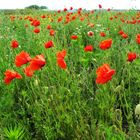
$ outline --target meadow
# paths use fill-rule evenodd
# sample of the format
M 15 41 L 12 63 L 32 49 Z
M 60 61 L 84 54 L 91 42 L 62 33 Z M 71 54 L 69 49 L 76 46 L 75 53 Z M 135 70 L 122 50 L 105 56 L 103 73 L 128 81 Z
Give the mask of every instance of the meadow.
M 72 13 L 72 8 L 56 11 L 40 11 L 32 10 L 22 15 L 18 10 L 13 14 L 1 12 L 0 15 L 0 140 L 10 140 L 140 140 L 140 106 L 135 107 L 140 103 L 140 51 L 140 12 L 134 10 L 124 11 L 102 10 L 101 6 L 97 11 L 86 11 L 81 8 Z

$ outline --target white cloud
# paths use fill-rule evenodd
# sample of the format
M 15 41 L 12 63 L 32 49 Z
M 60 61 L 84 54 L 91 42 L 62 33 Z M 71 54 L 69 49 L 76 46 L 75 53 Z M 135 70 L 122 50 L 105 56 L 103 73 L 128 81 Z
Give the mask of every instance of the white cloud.
M 115 9 L 128 9 L 136 7 L 138 9 L 140 9 L 140 5 L 138 1 L 140 0 L 4 0 L 0 0 L 0 9 L 10 9 L 23 8 L 30 5 L 34 4 L 47 6 L 50 9 L 63 9 L 64 7 L 69 8 L 71 6 L 75 7 L 73 8 L 78 8 L 80 7 L 88 9 L 93 9 L 98 8 L 98 4 L 100 4 L 104 7 L 102 8 L 111 8 L 113 7 Z

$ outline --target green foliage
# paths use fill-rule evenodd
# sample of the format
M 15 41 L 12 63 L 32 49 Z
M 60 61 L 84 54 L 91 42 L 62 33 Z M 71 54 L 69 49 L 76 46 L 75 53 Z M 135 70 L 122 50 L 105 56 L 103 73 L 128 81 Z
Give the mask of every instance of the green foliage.
M 44 9 L 48 9 L 48 7 L 46 6 L 41 6 L 35 5 L 31 5 L 25 8 L 26 9 L 37 9 L 35 10 Z
M 13 126 L 15 127 L 10 126 L 10 127 L 4 129 L 4 135 L 5 139 L 12 140 L 23 140 L 23 139 L 25 135 L 25 131 L 21 126 L 17 125 Z
M 48 9 L 48 7 L 46 6 L 40 6 L 40 9 Z
M 32 5 L 25 8 L 28 9 L 34 9 L 39 10 L 41 8 L 37 5 Z

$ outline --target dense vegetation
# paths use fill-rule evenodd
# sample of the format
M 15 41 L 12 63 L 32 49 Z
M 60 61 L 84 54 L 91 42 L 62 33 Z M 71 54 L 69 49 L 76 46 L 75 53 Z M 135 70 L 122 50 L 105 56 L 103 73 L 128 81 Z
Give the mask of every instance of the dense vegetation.
M 46 140 L 61 139 L 78 140 L 82 139 L 105 140 L 140 140 L 140 132 L 139 120 L 135 115 L 135 108 L 140 100 L 140 62 L 139 58 L 140 50 L 140 13 L 132 10 L 123 12 L 105 11 L 100 10 L 95 12 L 93 11 L 84 12 L 80 8 L 75 13 L 65 11 L 50 12 L 36 11 L 31 12 L 27 15 L 22 15 L 17 12 L 13 15 L 8 15 L 1 12 L 0 17 L 0 77 L 0 138 L 3 139 L 9 138 L 11 140 L 21 139 L 30 140 Z

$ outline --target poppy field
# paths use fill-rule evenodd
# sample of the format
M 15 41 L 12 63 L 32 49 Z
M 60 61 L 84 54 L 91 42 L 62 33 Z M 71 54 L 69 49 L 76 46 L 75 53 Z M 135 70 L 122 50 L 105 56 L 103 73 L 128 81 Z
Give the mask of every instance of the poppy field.
M 100 4 L 98 10 L 86 11 L 80 8 L 73 12 L 73 7 L 66 9 L 55 11 L 46 11 L 32 10 L 27 14 L 21 14 L 18 11 L 14 14 L 8 14 L 0 13 L 0 103 L 0 139 L 18 140 L 109 140 L 140 140 L 140 106 L 138 105 L 140 102 L 140 12 L 135 10 L 121 11 L 115 11 L 111 9 L 104 10 Z

